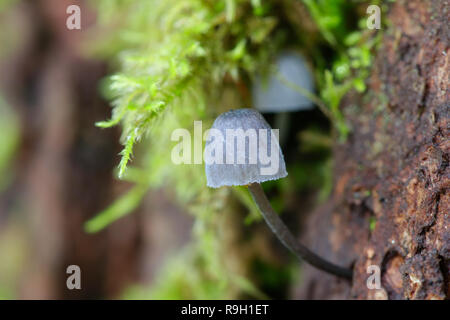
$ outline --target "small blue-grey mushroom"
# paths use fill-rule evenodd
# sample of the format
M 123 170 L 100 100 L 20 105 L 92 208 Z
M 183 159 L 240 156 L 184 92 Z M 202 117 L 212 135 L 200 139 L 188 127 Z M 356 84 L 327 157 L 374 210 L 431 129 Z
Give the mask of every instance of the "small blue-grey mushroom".
M 207 186 L 215 188 L 226 186 L 245 185 L 283 178 L 287 175 L 284 158 L 278 142 L 278 137 L 259 112 L 253 109 L 238 109 L 221 114 L 215 121 L 210 131 L 208 141 L 206 142 L 204 156 L 206 165 L 205 169 L 207 180 Z
M 273 209 L 264 192 L 260 183 L 266 181 L 282 178 L 287 175 L 284 159 L 276 137 L 271 128 L 259 112 L 253 109 L 238 109 L 221 114 L 215 121 L 209 133 L 208 140 L 205 147 L 205 168 L 208 186 L 215 188 L 225 186 L 246 185 L 252 197 L 269 227 L 282 243 L 298 257 L 318 268 L 341 277 L 352 278 L 352 270 L 338 266 L 322 258 L 297 241 L 295 237 Z
M 263 113 L 268 112 L 278 113 L 283 112 L 287 112 L 310 109 L 313 107 L 313 103 L 307 98 L 293 88 L 282 81 L 280 77 L 294 86 L 302 88 L 310 92 L 314 92 L 314 81 L 311 73 L 303 57 L 297 52 L 284 52 L 277 56 L 275 60 L 275 69 L 268 75 L 267 79 L 258 75 L 253 83 L 252 94 L 253 103 L 256 109 Z

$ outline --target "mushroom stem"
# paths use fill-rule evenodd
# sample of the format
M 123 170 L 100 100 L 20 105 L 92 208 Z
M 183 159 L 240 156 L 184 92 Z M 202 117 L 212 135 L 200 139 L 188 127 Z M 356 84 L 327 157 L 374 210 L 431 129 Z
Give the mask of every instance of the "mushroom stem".
M 321 270 L 343 278 L 352 279 L 352 270 L 347 268 L 340 267 L 325 260 L 311 251 L 296 240 L 296 239 L 272 207 L 259 183 L 253 183 L 248 186 L 248 188 L 263 217 L 273 232 L 283 244 L 286 247 L 296 255 L 299 259 L 303 259 L 310 264 Z
M 290 127 L 290 123 L 289 114 L 286 112 L 280 112 L 275 115 L 275 120 L 274 127 L 279 129 L 279 145 L 283 147 L 286 143 L 286 139 L 287 140 Z

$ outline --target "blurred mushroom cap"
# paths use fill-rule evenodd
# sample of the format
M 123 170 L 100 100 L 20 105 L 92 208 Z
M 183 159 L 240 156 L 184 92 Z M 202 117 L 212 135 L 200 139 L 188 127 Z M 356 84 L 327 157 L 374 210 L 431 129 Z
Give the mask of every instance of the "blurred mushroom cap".
M 256 109 L 263 113 L 268 112 L 278 113 L 279 112 L 286 112 L 310 109 L 313 108 L 313 102 L 292 88 L 281 82 L 275 71 L 277 70 L 282 77 L 293 84 L 311 92 L 314 92 L 314 80 L 310 71 L 304 59 L 300 54 L 293 52 L 285 52 L 277 56 L 275 64 L 276 69 L 271 72 L 267 78 L 257 75 L 252 88 L 252 93 L 253 103 Z
M 225 186 L 245 185 L 283 178 L 287 175 L 284 158 L 278 142 L 277 131 L 273 130 L 260 113 L 253 109 L 238 109 L 221 114 L 215 121 L 211 129 L 204 151 L 205 169 L 208 186 L 214 188 Z

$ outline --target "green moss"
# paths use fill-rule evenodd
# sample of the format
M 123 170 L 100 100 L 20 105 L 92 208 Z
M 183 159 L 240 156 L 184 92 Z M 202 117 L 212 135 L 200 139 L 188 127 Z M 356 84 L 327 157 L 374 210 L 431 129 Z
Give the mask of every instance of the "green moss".
M 0 136 L 0 192 L 5 188 L 12 177 L 9 168 L 12 164 L 12 162 L 15 152 L 17 149 L 20 137 L 19 130 L 19 125 L 18 120 L 16 115 L 4 101 L 0 96 L 0 126 L 2 129 L 2 133 Z
M 369 229 L 372 233 L 374 231 L 376 226 L 376 222 L 377 222 L 375 217 L 370 217 L 369 224 Z

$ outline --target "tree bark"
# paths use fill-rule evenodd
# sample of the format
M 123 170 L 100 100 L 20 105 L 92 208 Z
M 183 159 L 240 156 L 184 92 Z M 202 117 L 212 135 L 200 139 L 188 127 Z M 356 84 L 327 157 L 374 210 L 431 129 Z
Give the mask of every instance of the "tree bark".
M 293 294 L 298 298 L 408 299 L 449 299 L 450 257 L 450 181 L 449 154 L 450 148 L 449 37 L 450 6 L 448 1 L 399 0 L 391 5 L 388 15 L 389 27 L 385 30 L 382 45 L 378 50 L 366 93 L 362 95 L 349 94 L 341 105 L 353 132 L 345 144 L 336 144 L 334 152 L 335 166 L 335 186 L 333 196 L 328 204 L 311 215 L 308 222 L 306 238 L 319 253 L 341 264 L 354 265 L 354 277 L 351 285 L 305 266 L 304 285 Z M 367 280 L 373 272 L 368 273 L 367 268 L 372 265 L 379 266 L 381 273 L 381 288 L 368 289 Z M 375 227 L 370 229 L 371 220 Z

